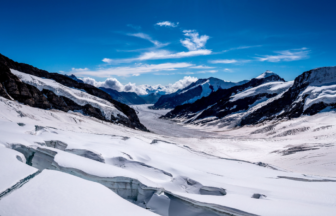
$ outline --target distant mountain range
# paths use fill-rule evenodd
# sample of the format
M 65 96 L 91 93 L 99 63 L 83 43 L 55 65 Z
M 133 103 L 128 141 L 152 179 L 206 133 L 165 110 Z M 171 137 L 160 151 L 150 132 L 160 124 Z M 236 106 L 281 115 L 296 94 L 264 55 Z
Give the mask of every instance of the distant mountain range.
M 220 89 L 226 89 L 238 85 L 248 82 L 246 81 L 242 81 L 237 83 L 224 81 L 216 78 L 211 77 L 207 79 L 200 79 L 186 87 L 171 94 L 164 95 L 160 97 L 158 101 L 150 108 L 155 109 L 161 109 L 174 108 L 179 105 L 188 104 L 192 103 L 203 97 L 209 96 L 212 92 L 215 92 Z
M 188 103 L 177 106 L 171 111 L 161 118 L 182 122 L 186 124 L 191 124 L 221 127 L 232 127 L 256 124 L 264 121 L 278 119 L 278 120 L 295 118 L 304 115 L 313 115 L 322 111 L 328 111 L 336 108 L 336 67 L 323 67 L 304 72 L 293 81 L 285 82 L 285 80 L 278 75 L 270 71 L 266 72 L 244 84 L 225 89 L 221 89 L 212 92 L 208 96 L 201 98 L 193 103 Z

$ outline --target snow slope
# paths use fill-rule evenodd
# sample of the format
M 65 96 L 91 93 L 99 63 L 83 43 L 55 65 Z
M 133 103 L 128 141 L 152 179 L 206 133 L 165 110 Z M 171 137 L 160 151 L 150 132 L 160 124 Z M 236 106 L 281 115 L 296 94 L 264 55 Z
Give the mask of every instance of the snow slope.
M 256 96 L 256 95 L 265 93 L 270 94 L 278 94 L 286 90 L 292 86 L 293 85 L 293 81 L 288 81 L 290 82 L 276 82 L 266 83 L 261 85 L 247 90 L 237 94 L 231 97 L 230 101 L 235 101 L 249 97 Z
M 224 81 L 216 78 L 211 77 L 207 79 L 206 79 L 201 83 L 197 85 L 193 86 L 189 88 L 188 87 L 184 89 L 180 92 L 178 93 L 181 94 L 185 93 L 188 91 L 196 87 L 200 86 L 202 87 L 202 91 L 200 95 L 192 98 L 188 100 L 181 104 L 192 103 L 199 99 L 203 97 L 205 97 L 211 94 L 211 92 L 216 91 L 219 89 L 224 89 L 229 88 L 236 85 L 235 83 L 231 82 Z
M 111 115 L 117 117 L 117 115 L 121 115 L 127 118 L 124 114 L 114 107 L 114 105 L 107 101 L 89 94 L 83 90 L 79 89 L 75 89 L 67 87 L 53 80 L 37 77 L 29 74 L 23 73 L 13 69 L 10 71 L 19 78 L 23 82 L 34 86 L 41 91 L 45 89 L 49 90 L 53 92 L 57 95 L 66 97 L 72 100 L 78 104 L 82 106 L 86 104 L 89 104 L 101 110 L 106 119 L 111 120 Z
M 79 215 L 83 216 L 102 215 L 127 215 L 131 215 L 152 216 L 156 215 L 123 199 L 102 185 L 92 182 L 70 175 L 55 171 L 44 170 L 42 173 L 36 176 L 23 186 L 4 197 L 0 201 L 0 214 L 8 216 L 31 216 L 35 215 L 52 216 L 70 216 Z M 1 164 L 8 163 L 19 163 L 16 159 L 8 160 L 0 158 Z M 22 173 L 19 170 L 12 167 L 12 172 Z M 11 150 L 11 154 L 17 154 L 16 151 Z M 32 167 L 20 163 L 26 167 L 32 169 Z M 7 172 L 1 172 L 1 175 L 7 174 Z
M 275 75 L 277 75 L 273 72 L 268 70 L 267 71 L 263 73 L 254 79 L 263 79 L 270 76 Z
M 134 130 L 98 120 L 76 113 L 66 113 L 55 110 L 43 110 L 30 107 L 0 97 L 0 145 L 12 148 L 19 144 L 36 152 L 39 158 L 31 160 L 33 165 L 39 163 L 57 171 L 44 170 L 23 186 L 0 200 L 0 215 L 102 215 L 114 213 L 120 215 L 148 214 L 152 211 L 164 215 L 224 215 L 217 212 L 229 212 L 234 215 L 333 215 L 335 211 L 336 195 L 335 178 L 304 175 L 298 172 L 290 172 L 273 169 L 240 160 L 226 159 L 227 155 L 221 148 L 236 146 L 235 152 L 243 152 L 241 157 L 252 158 L 272 156 L 280 159 L 277 153 L 270 154 L 262 150 L 264 145 L 268 151 L 293 143 L 293 139 L 269 144 L 268 140 L 262 141 L 239 139 L 239 135 L 254 131 L 259 128 L 247 128 L 231 132 L 232 139 L 207 139 L 177 138 Z M 202 191 L 209 191 L 208 186 L 216 192 L 226 190 L 226 196 L 206 195 Z M 51 140 L 64 143 L 65 149 L 50 145 Z M 324 130 L 317 132 L 321 135 L 331 134 L 324 142 L 334 139 L 333 135 Z M 0 159 L 2 167 L 17 158 Z M 259 147 L 245 154 L 247 145 Z M 256 193 L 267 196 L 260 199 L 250 198 Z M 138 198 L 134 200 L 133 193 L 138 193 Z M 209 148 L 204 144 L 212 142 Z M 317 166 L 311 172 L 318 172 Z M 12 206 L 22 206 L 19 210 Z M 207 154 L 217 152 L 215 156 Z M 136 205 L 150 209 L 142 209 Z M 148 195 L 152 190 L 154 195 Z M 122 200 L 120 196 L 130 201 Z M 97 162 L 97 158 L 104 159 Z M 309 163 L 303 167 L 310 167 Z M 282 137 L 273 139 L 285 139 Z M 292 161 L 283 159 L 289 163 Z M 14 172 L 18 172 L 14 166 Z

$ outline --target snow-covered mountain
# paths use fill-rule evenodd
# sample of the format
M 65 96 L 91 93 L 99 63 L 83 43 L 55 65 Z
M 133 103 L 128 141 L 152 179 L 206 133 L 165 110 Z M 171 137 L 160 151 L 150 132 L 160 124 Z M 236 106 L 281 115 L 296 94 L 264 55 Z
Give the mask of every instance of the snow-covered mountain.
M 174 93 L 161 96 L 157 102 L 150 108 L 155 109 L 161 109 L 174 108 L 179 105 L 192 103 L 201 98 L 209 95 L 213 92 L 215 92 L 220 89 L 226 89 L 238 85 L 248 82 L 246 81 L 242 81 L 237 83 L 224 81 L 216 78 L 211 77 L 207 79 L 200 79 L 186 87 Z
M 0 55 L 0 96 L 26 104 L 35 107 L 46 109 L 58 109 L 66 112 L 71 111 L 79 112 L 102 120 L 111 122 L 142 130 L 147 130 L 140 122 L 134 110 L 128 106 L 112 99 L 110 95 L 95 87 L 84 83 L 81 83 L 67 76 L 55 73 L 51 73 L 41 70 L 29 65 L 15 62 L 7 57 Z
M 275 73 L 268 71 L 255 78 L 241 85 L 238 85 L 233 87 L 212 92 L 206 97 L 201 98 L 193 103 L 184 104 L 180 106 L 174 107 L 176 108 L 161 118 L 172 119 L 184 122 L 185 123 L 199 123 L 200 119 L 202 122 L 222 118 L 228 115 L 239 112 L 244 112 L 250 108 L 277 95 L 286 90 L 291 86 L 292 82 L 287 82 Z
M 205 98 L 199 100 L 192 104 L 187 104 L 177 107 L 161 118 L 170 119 L 188 124 L 208 126 L 213 126 L 221 128 L 225 127 L 232 128 L 238 126 L 250 125 L 272 120 L 279 120 L 296 118 L 303 115 L 314 115 L 317 113 L 332 110 L 336 108 L 336 67 L 323 67 L 304 72 L 293 81 L 287 82 L 279 82 L 272 78 L 275 74 L 269 71 L 251 80 L 262 80 L 271 78 L 270 82 L 252 87 L 244 88 L 239 90 L 235 87 L 222 91 L 215 92 Z
M 259 122 L 273 119 L 294 118 L 304 115 L 313 115 L 324 110 L 327 111 L 336 107 L 336 67 L 321 67 L 323 68 L 318 68 L 305 72 L 296 78 L 292 86 L 280 97 L 275 100 L 256 110 L 252 113 L 241 120 L 241 125 L 254 124 Z

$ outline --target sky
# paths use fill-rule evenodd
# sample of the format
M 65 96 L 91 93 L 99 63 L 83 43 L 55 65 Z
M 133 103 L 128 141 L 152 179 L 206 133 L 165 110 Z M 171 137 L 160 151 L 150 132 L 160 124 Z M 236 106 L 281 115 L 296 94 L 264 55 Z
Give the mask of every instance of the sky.
M 107 78 L 116 80 L 123 85 L 130 83 L 137 85 L 146 84 L 153 85 L 174 83 L 179 80 L 214 77 L 235 82 L 253 78 L 267 70 L 273 71 L 287 80 L 292 80 L 305 71 L 319 67 L 336 65 L 336 28 L 336 17 L 335 12 L 336 0 L 321 0 L 317 1 L 307 0 L 259 0 L 255 1 L 247 0 L 156 0 L 62 1 L 20 1 L 12 0 L 2 1 L 0 9 L 0 53 L 18 62 L 23 62 L 48 71 L 75 75 L 79 77 L 90 77 L 98 82 L 104 82 Z

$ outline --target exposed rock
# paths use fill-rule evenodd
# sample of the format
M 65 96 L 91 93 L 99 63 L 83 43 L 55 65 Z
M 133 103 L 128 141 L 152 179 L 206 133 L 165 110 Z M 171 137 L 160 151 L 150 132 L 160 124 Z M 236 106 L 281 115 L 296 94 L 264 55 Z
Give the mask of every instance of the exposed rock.
M 279 150 L 273 151 L 270 153 L 275 153 L 282 154 L 282 156 L 285 156 L 293 154 L 299 152 L 314 150 L 318 150 L 319 148 L 315 146 L 309 147 L 311 146 L 306 146 L 302 145 L 300 146 L 290 147 L 290 148 L 283 150 Z
M 202 186 L 200 190 L 200 194 L 205 195 L 223 196 L 226 195 L 226 190 L 222 188 L 218 188 L 214 187 Z
M 251 198 L 258 199 L 262 198 L 263 197 L 267 197 L 265 195 L 256 193 L 254 194 L 253 194 Z
M 67 147 L 68 145 L 65 143 L 61 141 L 55 140 L 51 140 L 49 141 L 45 141 L 47 147 L 50 147 L 62 150 L 64 151 Z

